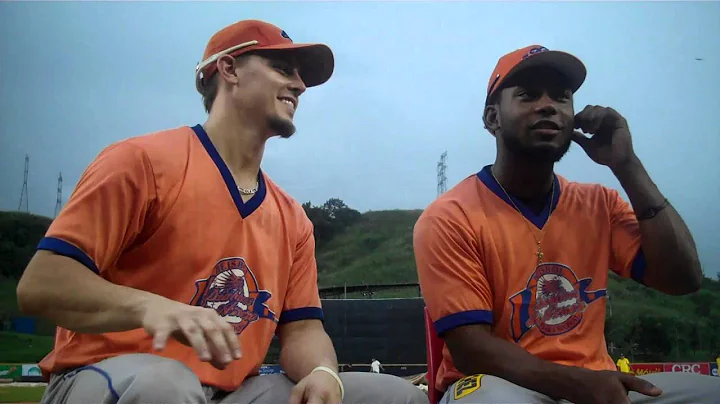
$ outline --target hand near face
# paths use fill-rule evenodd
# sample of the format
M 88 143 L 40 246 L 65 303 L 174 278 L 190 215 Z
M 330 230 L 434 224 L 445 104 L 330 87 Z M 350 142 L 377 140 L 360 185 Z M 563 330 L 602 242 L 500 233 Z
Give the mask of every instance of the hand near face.
M 619 167 L 635 157 L 630 133 L 626 119 L 612 108 L 588 105 L 579 113 L 574 116 L 574 127 L 582 131 L 574 131 L 573 140 L 580 145 L 592 160 L 599 164 L 607 166 L 612 169 Z M 584 134 L 591 134 L 590 138 Z

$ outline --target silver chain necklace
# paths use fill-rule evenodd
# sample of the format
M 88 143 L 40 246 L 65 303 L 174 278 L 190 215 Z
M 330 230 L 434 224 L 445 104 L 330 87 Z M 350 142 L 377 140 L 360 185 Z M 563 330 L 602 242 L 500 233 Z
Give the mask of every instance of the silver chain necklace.
M 259 182 L 256 182 L 256 184 L 254 188 L 250 189 L 243 188 L 239 186 L 237 186 L 237 188 L 241 194 L 248 195 L 252 195 L 256 193 L 259 187 Z

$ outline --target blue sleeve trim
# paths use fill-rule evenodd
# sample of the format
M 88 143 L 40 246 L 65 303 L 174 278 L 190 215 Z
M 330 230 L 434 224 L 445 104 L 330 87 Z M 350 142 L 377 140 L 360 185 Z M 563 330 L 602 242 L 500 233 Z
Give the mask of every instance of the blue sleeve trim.
M 435 329 L 438 335 L 441 335 L 450 330 L 461 326 L 473 324 L 493 324 L 493 315 L 492 311 L 486 310 L 471 310 L 473 311 L 468 311 L 456 313 L 441 318 L 434 322 Z
M 62 255 L 74 259 L 90 269 L 97 274 L 99 274 L 99 269 L 91 258 L 84 252 L 77 247 L 63 240 L 52 237 L 45 237 L 39 241 L 37 248 L 39 250 L 48 250 L 60 255 Z
M 280 317 L 279 324 L 282 324 L 301 320 L 316 319 L 324 321 L 324 315 L 322 309 L 317 307 L 307 307 L 303 308 L 294 309 L 282 312 Z
M 645 274 L 646 264 L 646 259 L 643 250 L 640 248 L 632 263 L 631 270 L 631 278 L 637 282 L 644 285 L 643 279 Z

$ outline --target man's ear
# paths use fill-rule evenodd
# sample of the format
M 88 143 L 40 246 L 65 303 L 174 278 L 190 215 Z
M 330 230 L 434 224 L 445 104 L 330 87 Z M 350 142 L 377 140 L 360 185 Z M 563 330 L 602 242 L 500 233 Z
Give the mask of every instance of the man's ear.
M 496 132 L 500 127 L 498 106 L 495 104 L 490 104 L 485 107 L 483 117 L 483 121 L 486 129 L 495 137 Z
M 236 70 L 237 66 L 236 59 L 231 56 L 227 55 L 223 55 L 216 61 L 217 73 L 222 80 L 228 82 L 232 84 L 236 84 L 238 82 L 238 78 Z

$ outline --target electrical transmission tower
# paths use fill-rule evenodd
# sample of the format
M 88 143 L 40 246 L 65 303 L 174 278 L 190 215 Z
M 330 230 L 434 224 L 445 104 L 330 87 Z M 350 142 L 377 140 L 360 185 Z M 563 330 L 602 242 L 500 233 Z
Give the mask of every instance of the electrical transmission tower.
M 441 154 L 440 160 L 437 165 L 437 195 L 439 196 L 447 191 L 447 187 L 446 180 L 447 182 L 446 172 L 447 166 L 446 162 L 447 158 L 447 151 Z
M 62 175 L 60 172 L 58 179 L 57 193 L 57 197 L 54 217 L 57 217 L 61 209 L 62 205 Z
M 23 207 L 24 205 L 24 210 L 27 214 L 29 212 L 28 201 L 28 188 L 27 186 L 28 182 L 29 160 L 29 156 L 27 155 L 25 156 L 24 175 L 24 179 L 18 209 L 18 211 L 23 211 Z

